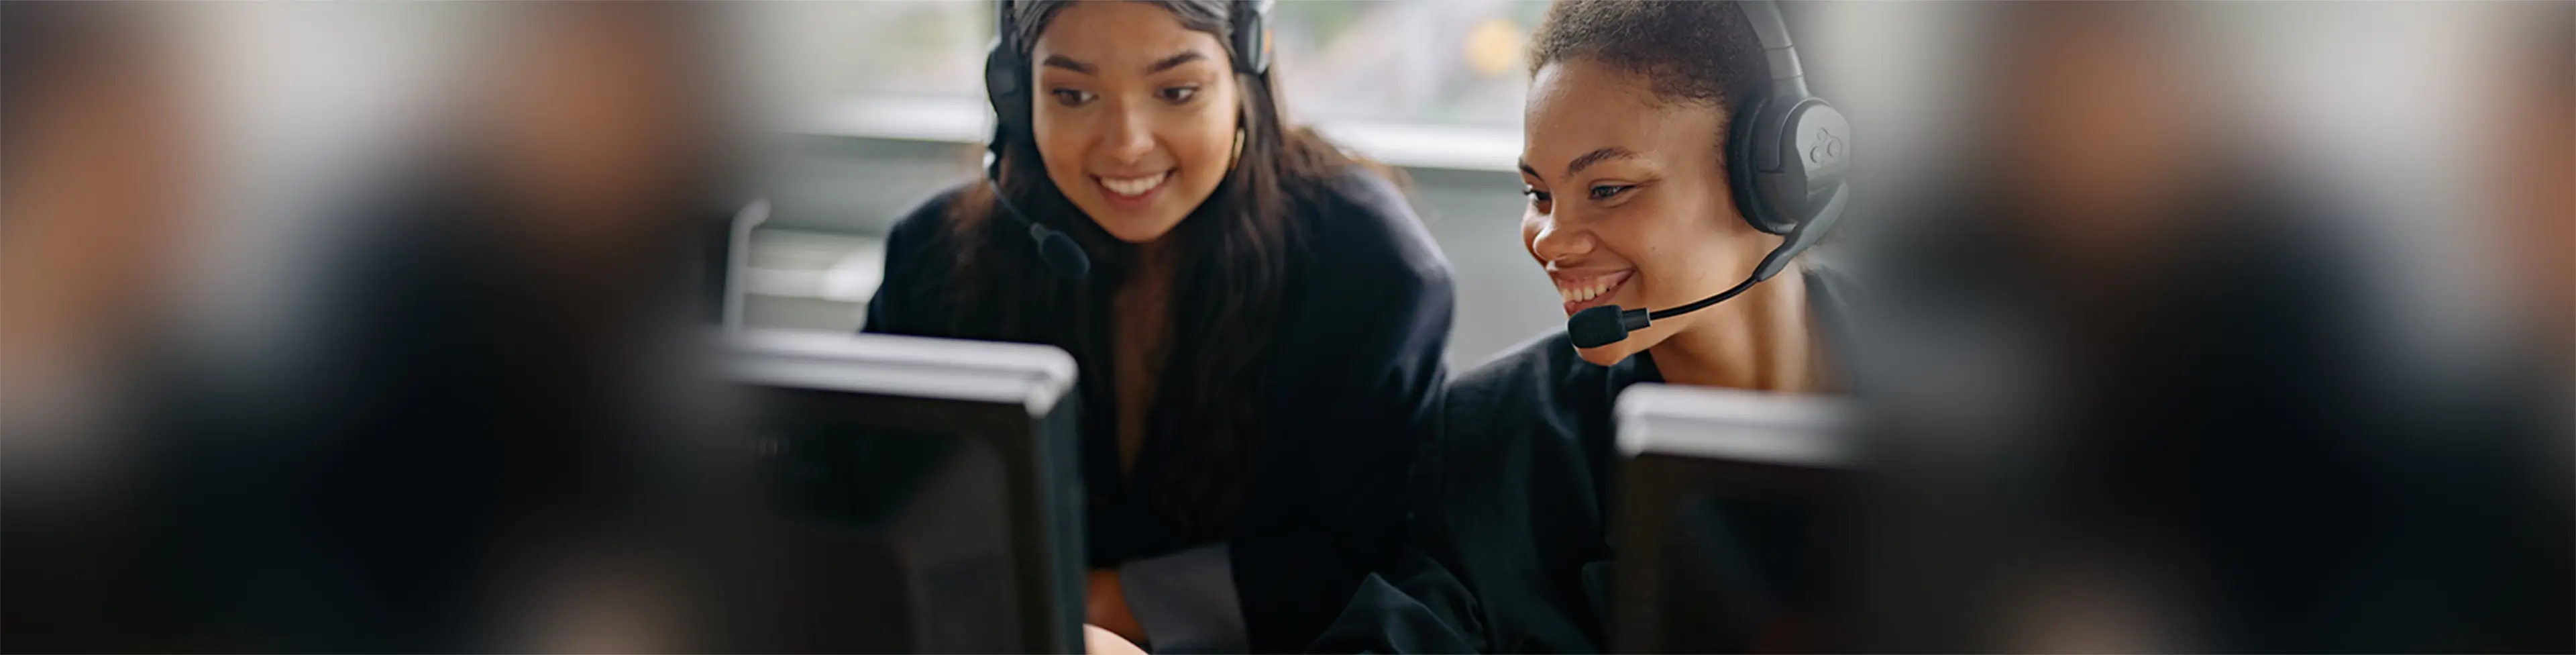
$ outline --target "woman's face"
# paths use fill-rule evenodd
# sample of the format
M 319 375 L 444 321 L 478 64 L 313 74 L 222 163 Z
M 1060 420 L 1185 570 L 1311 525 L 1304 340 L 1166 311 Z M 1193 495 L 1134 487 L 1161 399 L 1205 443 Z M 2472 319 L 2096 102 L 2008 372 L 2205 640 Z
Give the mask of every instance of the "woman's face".
M 1668 102 L 1655 95 L 1648 79 L 1596 61 L 1576 60 L 1549 64 L 1535 74 L 1525 110 L 1525 145 L 1520 167 L 1530 200 L 1522 222 L 1523 239 L 1531 255 L 1551 276 L 1568 315 L 1599 305 L 1660 309 L 1690 302 L 1724 290 L 1745 277 L 1762 254 L 1779 239 L 1754 230 L 1737 215 L 1724 174 L 1720 148 L 1726 124 L 1721 110 L 1707 103 Z M 1607 366 L 1659 343 L 1706 313 L 1695 313 L 1657 322 L 1612 345 L 1579 351 L 1585 360 Z
M 2190 78 L 2190 71 L 2159 23 L 2119 13 L 2121 4 L 2071 6 L 2033 6 L 2036 11 L 2067 13 L 2037 22 L 2015 50 L 2014 72 L 1993 95 L 2001 100 L 2006 127 L 1997 138 L 1999 172 L 2023 215 L 2037 219 L 2031 230 L 2054 249 L 2089 256 L 2097 265 L 2133 256 L 2187 225 L 2167 205 L 2190 194 L 2196 175 L 2211 163 L 2203 148 L 2209 137 L 2197 111 L 2205 85 Z
M 2491 161 L 2503 169 L 2491 177 L 2497 186 L 2493 195 L 2502 205 L 2508 257 L 2499 259 L 2512 265 L 2532 314 L 2549 323 L 2541 327 L 2566 331 L 2576 319 L 2576 187 L 2566 183 L 2576 168 L 2576 125 L 2565 119 L 2576 111 L 2576 82 L 2554 70 L 2510 67 L 2507 74 L 2509 96 L 2496 104 L 2498 119 L 2492 123 L 2497 154 Z
M 1228 53 L 1215 35 L 1185 28 L 1169 11 L 1149 4 L 1124 2 L 1072 2 L 1057 12 L 1030 49 L 1036 72 L 1032 120 L 1036 142 L 1049 178 L 1076 205 L 1112 236 L 1133 244 L 1159 240 L 1211 195 L 1231 167 L 1237 123 L 1238 90 Z

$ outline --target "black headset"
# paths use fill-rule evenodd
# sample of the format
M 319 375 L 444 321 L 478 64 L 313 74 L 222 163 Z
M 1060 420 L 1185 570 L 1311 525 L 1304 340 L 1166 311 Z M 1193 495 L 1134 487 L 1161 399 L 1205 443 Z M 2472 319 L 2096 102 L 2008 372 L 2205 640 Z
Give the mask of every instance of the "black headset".
M 1594 348 L 1614 343 L 1655 320 L 1681 315 L 1722 302 L 1779 273 L 1798 254 L 1815 245 L 1841 216 L 1848 200 L 1849 125 L 1838 111 L 1809 92 L 1785 21 L 1774 2 L 1758 0 L 1738 1 L 1765 54 L 1770 79 L 1763 94 L 1740 107 L 1730 126 L 1726 160 L 1733 200 L 1744 220 L 1762 232 L 1786 236 L 1782 244 L 1764 257 L 1747 279 L 1719 294 L 1682 306 L 1655 311 L 1607 305 L 1585 309 L 1568 320 L 1568 333 L 1577 348 Z
M 995 38 L 989 48 L 983 76 L 988 100 L 996 115 L 995 131 L 984 158 L 985 177 L 999 205 L 1014 218 L 1026 224 L 1043 260 L 1060 278 L 1083 279 L 1090 269 L 1090 260 L 1079 244 L 1063 233 L 1032 220 L 1018 210 L 999 189 L 1000 157 L 1007 139 L 1034 137 L 1031 124 L 1033 75 L 1028 65 L 1030 50 L 1016 38 L 1013 0 L 998 0 L 995 9 Z M 1228 43 L 1236 72 L 1259 76 L 1266 75 L 1270 60 L 1267 19 L 1274 0 L 1251 0 L 1226 3 L 1232 12 Z

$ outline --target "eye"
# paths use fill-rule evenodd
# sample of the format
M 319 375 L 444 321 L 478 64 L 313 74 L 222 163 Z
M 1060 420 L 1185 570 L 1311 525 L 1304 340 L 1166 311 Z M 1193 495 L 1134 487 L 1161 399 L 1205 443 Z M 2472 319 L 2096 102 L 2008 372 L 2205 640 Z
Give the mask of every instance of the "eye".
M 1635 188 L 1635 185 L 1604 184 L 1594 186 L 1589 189 L 1590 198 L 1596 200 L 1604 200 L 1612 198 L 1631 189 Z
M 1186 104 L 1195 98 L 1200 87 L 1194 86 L 1180 86 L 1161 89 L 1157 94 L 1164 100 L 1172 104 Z
M 1532 186 L 1524 186 L 1521 194 L 1530 199 L 1531 205 L 1544 211 L 1545 206 L 1552 201 L 1552 194 L 1538 189 Z
M 1068 107 L 1078 107 L 1089 103 L 1098 96 L 1089 92 L 1073 89 L 1054 89 L 1049 92 L 1061 105 Z

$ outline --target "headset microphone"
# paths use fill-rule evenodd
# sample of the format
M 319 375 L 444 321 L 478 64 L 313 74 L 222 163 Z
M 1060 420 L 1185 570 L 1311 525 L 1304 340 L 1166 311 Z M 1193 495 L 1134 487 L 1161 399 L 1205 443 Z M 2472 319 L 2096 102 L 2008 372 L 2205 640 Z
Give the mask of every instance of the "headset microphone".
M 1014 206 L 998 186 L 998 162 L 995 155 L 989 152 L 985 156 L 987 173 L 986 182 L 996 202 L 1013 218 L 1028 226 L 1028 234 L 1037 247 L 1041 259 L 1056 276 L 1070 280 L 1081 280 L 1087 276 L 1091 262 L 1086 252 L 1068 235 L 1030 219 Z
M 1031 221 L 1029 235 L 1038 244 L 1042 261 L 1059 277 L 1071 280 L 1080 280 L 1086 277 L 1090 267 L 1090 261 L 1084 250 L 1068 235 Z
M 1607 305 L 1582 310 L 1568 320 L 1568 334 L 1576 348 L 1597 348 L 1625 339 L 1631 331 L 1646 328 L 1654 320 L 1674 317 L 1720 303 L 1781 272 L 1796 255 L 1819 242 L 1844 211 L 1849 191 L 1845 181 L 1848 165 L 1848 125 L 1836 109 L 1808 92 L 1787 26 L 1773 1 L 1748 0 L 1737 3 L 1764 51 L 1770 74 L 1769 92 L 1740 108 L 1730 127 L 1725 163 L 1736 208 L 1751 226 L 1765 233 L 1786 235 L 1782 244 L 1764 257 L 1748 278 L 1723 292 L 1686 305 L 1653 312 Z
M 1686 305 L 1650 312 L 1646 309 L 1624 309 L 1616 305 L 1597 306 L 1577 312 L 1568 322 L 1568 333 L 1577 348 L 1597 348 L 1625 339 L 1631 331 L 1648 327 L 1652 320 L 1669 318 L 1699 310 L 1729 299 L 1784 270 L 1795 255 L 1811 246 L 1824 235 L 1839 214 L 1848 195 L 1847 191 L 1839 193 L 1829 201 L 1825 219 L 1805 222 L 1798 226 L 1781 245 L 1765 256 L 1747 279 L 1720 293 Z

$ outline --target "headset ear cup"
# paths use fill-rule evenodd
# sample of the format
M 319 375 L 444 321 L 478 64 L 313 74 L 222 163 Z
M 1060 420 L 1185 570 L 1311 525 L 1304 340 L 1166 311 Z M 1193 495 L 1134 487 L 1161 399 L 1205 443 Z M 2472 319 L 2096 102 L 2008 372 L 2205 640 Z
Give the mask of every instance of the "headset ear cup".
M 1758 176 L 1756 150 L 1767 143 L 1776 143 L 1782 127 L 1772 111 L 1774 103 L 1767 97 L 1758 97 L 1742 105 L 1738 114 L 1732 118 L 1727 139 L 1725 169 L 1732 198 L 1739 214 L 1747 224 L 1764 233 L 1785 234 L 1796 229 L 1798 217 L 1780 215 Z
M 989 51 L 985 67 L 985 85 L 989 104 L 997 115 L 997 133 L 1009 133 L 1026 128 L 1030 105 L 1025 88 L 1026 83 L 1019 67 L 1010 59 L 1015 56 L 1008 47 L 997 41 Z
M 1269 63 L 1269 31 L 1266 20 L 1271 0 L 1246 0 L 1232 3 L 1233 21 L 1229 41 L 1236 59 L 1236 69 L 1241 72 L 1257 75 L 1266 73 Z

